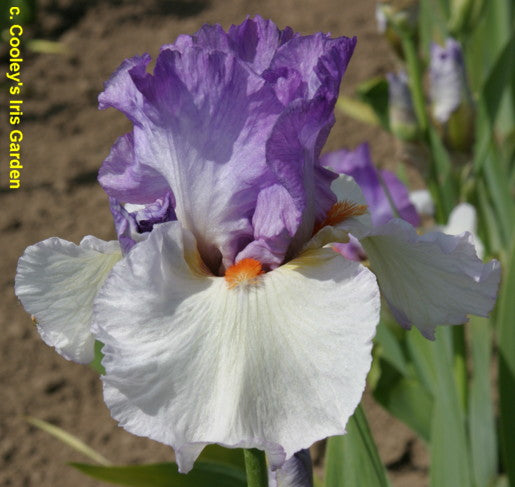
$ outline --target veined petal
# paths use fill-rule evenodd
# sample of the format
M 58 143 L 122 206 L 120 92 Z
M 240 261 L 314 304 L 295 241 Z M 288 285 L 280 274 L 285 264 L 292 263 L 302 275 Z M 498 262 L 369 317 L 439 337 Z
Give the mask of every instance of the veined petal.
M 396 319 L 407 328 L 414 324 L 426 338 L 434 339 L 434 330 L 437 325 L 460 324 L 467 321 L 467 314 L 486 316 L 494 306 L 500 278 L 500 263 L 494 260 L 485 264 L 478 259 L 470 234 L 466 233 L 458 236 L 452 236 L 437 232 L 433 232 L 419 236 L 411 225 L 401 220 L 395 219 L 380 227 L 374 228 L 366 238 L 360 240 L 369 258 L 371 266 L 377 277 L 382 292 L 389 304 Z
M 151 204 L 145 205 L 128 204 L 122 205 L 119 201 L 114 198 L 110 198 L 110 207 L 121 248 L 124 255 L 138 242 L 144 240 L 155 224 L 176 220 L 174 209 L 174 202 L 172 192 L 167 192 L 163 197 L 158 199 Z
M 299 35 L 294 33 L 290 27 L 281 30 L 271 21 L 257 15 L 253 18 L 246 19 L 242 24 L 236 26 L 232 25 L 228 32 L 228 36 L 235 51 L 241 59 L 247 62 L 256 72 L 261 73 L 270 66 L 273 57 L 279 47 Z
M 189 471 L 203 446 L 212 442 L 232 447 L 265 449 L 277 467 L 299 450 L 307 447 L 320 438 L 343 433 L 347 420 L 360 400 L 371 361 L 371 342 L 379 316 L 378 291 L 374 276 L 363 266 L 346 260 L 328 248 L 311 251 L 281 267 L 231 288 L 224 278 L 209 275 L 203 270 L 193 235 L 175 222 L 156 226 L 147 240 L 137 245 L 114 269 L 96 298 L 94 318 L 94 333 L 104 344 L 104 396 L 113 416 L 130 432 L 174 446 L 181 471 Z
M 86 236 L 79 245 L 54 237 L 38 243 L 27 248 L 18 263 L 15 285 L 15 291 L 27 312 L 35 316 L 39 333 L 45 342 L 56 349 L 66 359 L 81 363 L 88 363 L 92 361 L 94 353 L 94 339 L 90 331 L 92 309 L 94 297 L 113 266 L 122 257 L 118 242 L 105 242 L 94 237 Z
M 281 264 L 284 259 L 292 238 L 295 234 L 302 219 L 302 214 L 295 204 L 291 196 L 281 184 L 275 184 L 263 190 L 259 193 L 252 221 L 254 232 L 254 240 L 241 252 L 236 256 L 236 262 L 246 258 L 252 258 L 273 268 Z
M 201 50 L 195 47 L 184 47 L 181 52 L 165 49 L 159 55 L 153 75 L 136 73 L 133 81 L 144 97 L 143 110 L 148 122 L 134 128 L 136 158 L 146 161 L 165 178 L 174 195 L 176 215 L 183 225 L 195 234 L 204 261 L 216 273 L 220 265 L 227 267 L 234 263 L 234 258 L 245 242 L 251 240 L 253 231 L 250 221 L 259 191 L 275 181 L 265 162 L 266 141 L 282 108 L 271 88 L 265 86 L 265 82 L 231 55 L 216 51 Z
M 356 38 L 341 37 L 333 39 L 327 34 L 318 33 L 310 36 L 295 37 L 280 47 L 272 60 L 270 68 L 272 72 L 284 72 L 284 69 L 290 69 L 298 72 L 302 81 L 304 97 L 313 98 L 317 95 L 321 95 L 334 102 L 338 95 L 340 81 L 345 72 L 357 42 Z M 297 77 L 293 77 L 294 83 L 298 83 Z
M 166 179 L 153 168 L 146 164 L 144 160 L 135 157 L 133 132 L 118 138 L 113 146 L 110 153 L 101 166 L 98 177 L 98 181 L 108 195 L 122 202 L 128 202 L 141 204 L 150 203 L 163 196 L 170 191 Z
M 282 31 L 271 21 L 257 15 L 253 18 L 248 18 L 239 25 L 232 25 L 226 33 L 220 25 L 203 25 L 198 32 L 192 35 L 180 35 L 174 43 L 163 46 L 161 50 L 166 49 L 183 51 L 187 47 L 193 46 L 230 53 L 246 64 L 254 71 L 259 74 L 269 67 L 270 63 L 278 48 L 292 38 L 297 36 L 289 26 Z
M 141 76 L 145 73 L 147 65 L 150 63 L 151 59 L 147 53 L 141 56 L 135 56 L 124 61 L 110 78 L 104 85 L 104 91 L 98 96 L 99 106 L 100 109 L 105 109 L 109 107 L 115 108 L 123 113 L 135 124 L 143 124 L 146 118 L 142 111 L 143 103 L 143 99 L 142 95 L 135 85 L 132 78 L 135 74 Z
M 269 487 L 313 487 L 313 472 L 312 463 L 309 450 L 305 449 L 294 454 L 294 456 L 285 462 L 281 468 L 275 470 L 269 469 Z
M 302 221 L 299 226 L 295 240 L 292 244 L 294 253 L 310 237 L 316 220 L 322 218 L 336 201 L 330 189 L 331 182 L 337 177 L 334 173 L 320 166 L 319 161 L 320 150 L 324 143 L 334 122 L 333 105 L 321 96 L 313 100 L 292 103 L 288 109 L 280 116 L 267 143 L 267 163 L 279 181 L 289 193 L 298 212 L 302 215 Z

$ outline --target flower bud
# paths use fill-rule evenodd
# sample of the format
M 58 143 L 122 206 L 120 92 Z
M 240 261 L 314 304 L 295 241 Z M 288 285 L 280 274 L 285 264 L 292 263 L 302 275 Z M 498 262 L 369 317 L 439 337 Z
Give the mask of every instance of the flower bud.
M 444 139 L 451 149 L 465 151 L 471 146 L 473 137 L 474 109 L 471 95 L 467 82 L 464 61 L 460 43 L 449 37 L 444 48 L 434 43 L 431 47 L 430 74 L 430 94 L 432 105 L 432 115 L 441 127 L 444 133 Z
M 391 73 L 387 73 L 388 85 L 389 111 L 389 121 L 392 132 L 399 138 L 403 140 L 415 140 L 418 134 L 418 125 L 412 101 L 411 94 L 408 84 L 408 78 L 405 72 L 403 71 L 397 74 Z
M 401 41 L 399 34 L 400 31 L 406 32 L 412 36 L 417 36 L 418 18 L 418 2 L 411 0 L 392 0 L 388 1 L 381 1 L 376 4 L 376 20 L 379 32 L 383 33 L 396 53 L 402 58 L 403 56 Z

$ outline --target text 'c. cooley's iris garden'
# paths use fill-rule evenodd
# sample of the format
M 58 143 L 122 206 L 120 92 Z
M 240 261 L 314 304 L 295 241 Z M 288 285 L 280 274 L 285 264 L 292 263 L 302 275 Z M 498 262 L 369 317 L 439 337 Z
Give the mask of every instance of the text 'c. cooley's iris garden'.
M 220 26 L 206 26 L 194 35 L 182 35 L 172 44 L 162 46 L 152 74 L 147 72 L 150 56 L 127 58 L 109 80 L 99 98 L 101 109 L 112 107 L 126 114 L 134 128 L 118 139 L 101 167 L 98 180 L 108 195 L 119 241 L 106 242 L 87 235 L 79 245 L 54 237 L 28 247 L 18 263 L 15 291 L 27 311 L 35 316 L 42 339 L 67 359 L 86 364 L 93 359 L 95 339 L 103 343 L 104 397 L 113 417 L 128 431 L 173 446 L 180 470 L 187 473 L 204 447 L 209 444 L 265 450 L 271 468 L 281 468 L 297 452 L 326 437 L 342 434 L 362 395 L 371 362 L 372 341 L 379 320 L 380 292 L 399 323 L 407 329 L 414 325 L 427 339 L 434 339 L 435 326 L 464 324 L 468 314 L 486 316 L 494 306 L 501 272 L 497 261 L 481 262 L 467 233 L 455 237 L 434 231 L 421 236 L 403 219 L 375 222 L 357 183 L 328 158 L 319 157 L 334 121 L 334 108 L 343 76 L 357 39 L 319 34 L 303 36 L 257 17 L 224 31 Z M 367 265 L 346 258 L 341 246 L 351 237 L 360 244 L 368 259 Z

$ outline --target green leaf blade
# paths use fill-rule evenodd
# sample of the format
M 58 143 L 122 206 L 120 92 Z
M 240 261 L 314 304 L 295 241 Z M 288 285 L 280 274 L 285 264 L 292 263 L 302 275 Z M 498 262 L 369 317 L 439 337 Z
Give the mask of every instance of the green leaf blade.
M 246 487 L 245 473 L 239 469 L 225 465 L 197 462 L 192 471 L 187 474 L 180 474 L 175 463 L 161 463 L 148 465 L 107 467 L 76 463 L 71 464 L 74 468 L 95 479 L 114 484 L 132 487 L 198 487 L 213 486 L 236 487 Z
M 349 420 L 346 428 L 347 434 L 343 436 L 337 436 L 329 438 L 327 444 L 325 476 L 325 487 L 359 486 L 374 487 L 390 487 L 385 469 L 380 459 L 364 414 L 359 405 L 354 414 Z
M 514 324 L 515 310 L 515 258 L 515 243 L 513 243 L 510 256 L 505 267 L 505 274 L 499 304 L 498 326 L 499 342 L 499 384 L 500 406 L 500 426 L 501 444 L 505 469 L 510 481 L 510 485 L 515 485 L 515 416 L 514 412 L 515 398 L 515 328 Z

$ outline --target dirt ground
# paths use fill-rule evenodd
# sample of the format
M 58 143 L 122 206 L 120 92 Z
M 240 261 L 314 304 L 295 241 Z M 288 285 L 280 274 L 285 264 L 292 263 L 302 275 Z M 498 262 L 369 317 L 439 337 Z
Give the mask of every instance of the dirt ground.
M 357 83 L 375 75 L 386 73 L 394 67 L 394 58 L 376 29 L 374 17 L 375 0 L 144 0 L 79 1 L 69 0 L 40 0 L 36 26 L 27 35 L 61 42 L 69 50 L 67 55 L 25 53 L 22 69 L 24 110 L 21 189 L 8 190 L 6 176 L 7 152 L 6 83 L 0 84 L 2 107 L 0 147 L 1 154 L 0 221 L 0 358 L 0 486 L 87 487 L 101 485 L 68 467 L 66 462 L 87 460 L 48 435 L 29 426 L 24 418 L 30 415 L 51 422 L 77 436 L 117 464 L 165 461 L 173 459 L 171 449 L 149 440 L 135 437 L 124 431 L 111 419 L 102 399 L 101 384 L 95 372 L 86 367 L 67 362 L 41 341 L 32 323 L 12 292 L 17 260 L 27 246 L 53 235 L 78 243 L 83 236 L 90 234 L 108 240 L 115 237 L 106 197 L 96 181 L 96 173 L 116 137 L 126 132 L 128 124 L 122 115 L 113 110 L 97 111 L 97 96 L 104 82 L 124 58 L 145 52 L 156 55 L 161 44 L 172 42 L 178 34 L 195 32 L 203 23 L 219 23 L 225 27 L 242 21 L 248 13 L 273 19 L 281 28 L 288 25 L 303 33 L 328 31 L 335 35 L 358 35 L 358 45 L 344 81 L 343 92 L 350 94 Z M 387 415 L 367 397 L 366 410 L 383 459 L 388 466 L 394 486 L 422 486 L 427 484 L 427 453 L 406 427 Z M 396 157 L 393 141 L 383 133 L 339 115 L 326 149 L 351 148 L 366 140 L 370 141 L 375 160 L 382 165 L 394 165 Z M 5 49 L 0 53 L 5 61 Z

